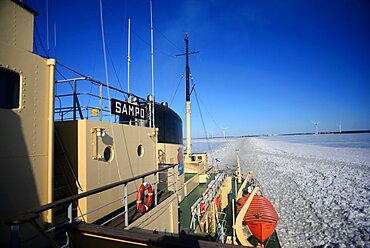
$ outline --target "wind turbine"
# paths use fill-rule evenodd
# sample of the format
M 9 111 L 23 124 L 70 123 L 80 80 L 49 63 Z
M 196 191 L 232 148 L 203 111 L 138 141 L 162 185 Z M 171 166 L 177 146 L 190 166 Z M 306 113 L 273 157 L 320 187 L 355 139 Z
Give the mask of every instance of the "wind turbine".
M 225 127 L 221 127 L 223 134 L 225 140 L 226 138 L 226 131 L 228 128 L 229 127 L 223 128 Z
M 312 124 L 314 124 L 316 128 L 316 133 L 314 134 L 318 135 L 319 133 L 319 127 L 320 121 L 316 122 L 313 122 L 312 120 Z

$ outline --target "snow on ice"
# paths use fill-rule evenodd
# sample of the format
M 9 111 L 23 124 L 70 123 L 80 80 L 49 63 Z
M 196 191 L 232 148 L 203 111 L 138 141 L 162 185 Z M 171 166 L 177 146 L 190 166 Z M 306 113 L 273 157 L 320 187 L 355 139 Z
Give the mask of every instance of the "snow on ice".
M 253 171 L 261 185 L 263 194 L 272 202 L 280 216 L 277 231 L 282 247 L 370 247 L 370 150 L 365 148 L 326 147 L 315 145 L 291 143 L 258 138 L 243 138 L 225 142 L 211 153 L 211 157 L 216 157 L 220 159 L 223 166 L 230 167 L 236 164 L 236 149 L 238 149 L 242 163 L 242 171 L 244 175 L 249 171 Z

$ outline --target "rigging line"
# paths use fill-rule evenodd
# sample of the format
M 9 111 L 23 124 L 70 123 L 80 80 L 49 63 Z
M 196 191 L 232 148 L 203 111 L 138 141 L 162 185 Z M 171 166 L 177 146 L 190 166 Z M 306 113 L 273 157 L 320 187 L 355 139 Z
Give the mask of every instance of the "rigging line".
M 100 23 L 101 29 L 103 50 L 104 60 L 105 74 L 107 87 L 107 91 L 108 99 L 111 99 L 110 94 L 109 78 L 107 64 L 106 48 L 105 43 L 104 26 L 103 13 L 103 9 L 102 0 L 100 0 Z M 112 122 L 112 114 L 110 109 L 111 107 L 109 103 L 109 112 L 110 120 L 109 118 L 112 134 L 113 138 L 114 136 L 114 130 Z M 117 158 L 116 161 L 116 166 L 118 175 L 120 180 L 122 180 L 122 178 L 119 167 Z M 116 142 L 114 142 L 113 145 L 114 150 L 116 150 Z
M 202 114 L 199 103 L 198 98 L 197 92 L 196 91 L 194 87 L 194 91 L 195 95 L 199 110 L 203 126 L 203 127 L 205 131 L 205 135 L 207 143 L 207 145 L 209 149 L 210 153 L 214 153 L 210 144 L 209 139 L 207 135 L 207 130 L 206 130 Z M 195 85 L 192 76 L 191 79 L 192 85 Z M 231 144 L 231 141 L 229 140 L 227 140 L 227 144 Z M 213 165 L 214 161 L 212 158 L 212 163 Z
M 60 71 L 56 66 L 55 68 L 56 72 L 64 79 L 67 79 Z M 68 84 L 71 88 L 73 91 L 73 87 L 71 82 L 68 82 Z M 57 62 L 56 62 L 57 64 L 59 63 Z
M 200 101 L 204 107 L 214 123 L 219 130 L 222 135 L 222 130 L 213 117 L 210 113 L 206 106 L 202 101 L 202 99 L 200 99 Z M 195 85 L 193 79 L 192 75 L 191 78 L 192 85 Z M 190 73 L 191 75 L 191 70 Z
M 57 61 L 56 63 L 61 66 L 68 70 L 72 71 L 73 72 L 82 77 L 89 78 L 91 78 L 81 73 L 76 70 L 69 67 Z
M 165 35 L 155 26 L 152 27 L 157 31 L 172 45 L 177 49 L 180 51 L 182 51 L 182 49 L 180 48 Z M 147 20 L 149 22 L 151 21 L 143 14 L 141 10 L 136 4 L 133 0 L 130 0 L 134 6 L 139 12 L 141 16 Z
M 105 77 L 106 83 L 108 87 L 107 91 L 108 97 L 109 100 L 110 98 L 109 83 L 109 79 L 108 68 L 107 61 L 106 50 L 107 52 L 105 41 L 104 28 L 103 11 L 102 0 L 100 0 L 100 19 L 101 33 L 102 37 L 103 53 L 104 63 L 105 73 Z
M 126 27 L 127 26 L 128 26 L 128 7 L 128 1 L 125 1 L 124 12 L 124 18 L 125 22 L 127 19 L 127 23 L 123 24 L 122 27 L 122 32 L 121 36 L 123 37 L 122 40 L 124 41 L 125 39 L 125 35 L 127 34 Z M 122 74 L 121 73 L 121 69 L 125 67 L 124 60 L 122 60 L 122 63 L 119 63 L 118 71 L 118 75 Z M 122 48 L 122 55 L 124 59 L 125 55 L 124 57 L 124 51 L 126 51 L 126 47 L 123 41 L 121 44 Z M 127 73 L 129 73 L 128 71 Z M 126 57 L 127 59 L 127 56 Z
M 203 127 L 205 133 L 205 137 L 207 142 L 208 150 L 209 148 L 210 153 L 213 153 L 213 151 L 210 144 L 207 134 L 207 129 L 206 129 L 203 117 L 199 103 L 197 93 L 194 87 L 195 98 L 196 98 L 198 108 L 200 115 Z
M 123 88 L 121 84 L 121 80 L 120 82 L 119 75 L 117 73 L 116 69 L 114 65 L 113 60 L 110 53 L 108 46 L 107 49 L 108 55 L 112 65 L 114 71 L 119 85 L 121 88 L 122 90 Z
M 34 35 L 33 40 L 33 48 L 36 54 L 38 54 L 36 43 L 36 40 Z
M 92 76 L 94 79 L 95 75 L 95 72 L 97 60 L 97 53 L 94 53 L 92 67 L 93 65 L 92 72 Z M 87 106 L 89 106 L 92 98 L 92 95 L 89 95 L 87 103 Z M 96 36 L 95 40 L 98 40 L 99 36 L 99 33 L 97 28 L 95 34 Z M 99 26 L 99 17 L 97 16 L 96 20 L 95 18 L 97 26 Z M 93 84 L 91 84 L 89 93 L 92 93 L 93 88 Z M 95 44 L 98 51 L 98 45 L 96 41 Z
M 174 94 L 171 100 L 170 105 L 171 107 L 173 102 L 173 101 L 176 95 L 179 88 L 181 82 L 184 76 L 185 68 L 178 83 Z
M 201 98 L 199 99 L 201 104 L 202 104 L 208 114 L 214 123 L 221 133 L 222 133 L 222 129 L 221 128 L 217 123 L 214 118 L 211 114 L 210 112 L 204 103 Z
M 40 44 L 47 58 L 49 58 L 49 56 L 44 46 L 40 36 L 38 27 L 36 19 L 35 20 L 34 24 L 35 22 L 36 33 Z

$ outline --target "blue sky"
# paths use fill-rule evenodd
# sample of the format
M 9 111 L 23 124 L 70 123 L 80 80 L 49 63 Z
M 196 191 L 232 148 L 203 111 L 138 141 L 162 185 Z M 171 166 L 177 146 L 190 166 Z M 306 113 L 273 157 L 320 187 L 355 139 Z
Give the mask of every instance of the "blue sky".
M 257 1 L 237 0 L 219 1 L 173 0 L 153 0 L 155 59 L 155 100 L 171 102 L 185 68 L 185 59 L 174 55 L 184 52 L 184 36 L 187 31 L 190 37 L 190 50 L 201 52 L 191 57 L 190 64 L 194 83 L 207 131 L 221 136 L 221 127 L 227 127 L 227 135 L 308 132 L 313 132 L 315 128 L 311 121 L 320 121 L 320 131 L 337 131 L 340 120 L 344 130 L 370 129 L 370 2 L 364 1 Z M 149 1 L 137 0 L 103 0 L 103 5 L 106 43 L 110 54 L 108 62 L 110 84 L 127 89 L 127 18 L 131 18 L 132 35 L 131 44 L 131 91 L 144 97 L 151 93 Z M 105 81 L 98 0 L 68 1 L 49 0 L 49 55 L 62 63 L 95 78 Z M 45 0 L 26 0 L 28 4 L 39 13 L 36 19 L 42 42 L 46 47 L 46 21 Z M 183 78 L 171 106 L 184 120 L 185 82 Z M 192 97 L 193 117 L 192 132 L 195 137 L 205 136 L 194 93 Z M 57 42 L 55 48 L 53 33 L 54 22 L 57 28 Z M 43 54 L 40 43 L 36 41 L 38 53 Z

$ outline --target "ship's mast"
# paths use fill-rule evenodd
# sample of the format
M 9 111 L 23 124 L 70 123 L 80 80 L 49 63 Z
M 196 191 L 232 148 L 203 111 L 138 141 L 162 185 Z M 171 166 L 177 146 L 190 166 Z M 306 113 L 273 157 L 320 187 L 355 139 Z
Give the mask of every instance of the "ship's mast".
M 187 103 L 189 101 L 190 103 L 190 75 L 189 58 L 189 44 L 188 46 L 189 41 L 188 37 L 188 33 L 186 33 L 185 39 L 186 51 L 185 56 L 186 54 L 186 99 Z
M 127 80 L 128 86 L 127 90 L 129 94 L 130 92 L 130 64 L 131 60 L 130 49 L 130 42 L 131 38 L 130 37 L 131 33 L 130 26 L 131 28 L 130 19 L 128 19 L 128 47 L 127 64 Z
M 189 59 L 189 55 L 198 53 L 200 52 L 190 52 L 189 54 L 189 37 L 187 32 L 184 39 L 186 47 L 186 49 L 185 54 L 179 54 L 175 56 L 181 56 L 185 55 L 186 57 L 186 148 L 187 154 L 189 157 L 192 153 L 191 148 L 191 107 L 190 94 L 191 96 L 190 87 L 190 74 Z
M 188 33 L 186 33 L 185 39 L 186 51 L 185 56 L 186 54 L 186 148 L 187 154 L 189 157 L 192 153 L 191 148 L 191 110 L 190 91 L 190 77 L 189 58 L 189 47 L 188 45 L 189 41 L 188 37 Z

